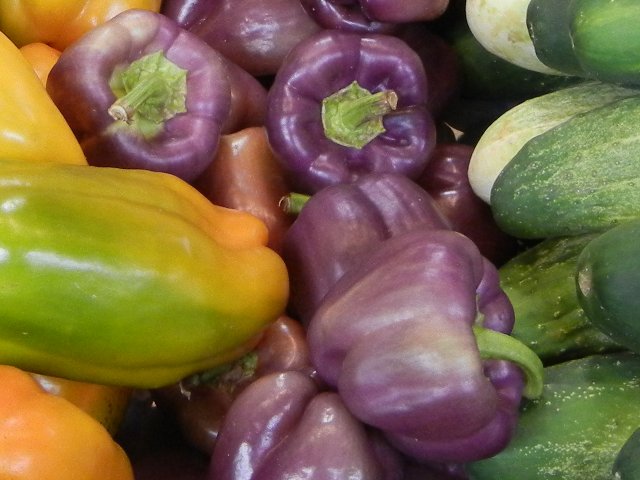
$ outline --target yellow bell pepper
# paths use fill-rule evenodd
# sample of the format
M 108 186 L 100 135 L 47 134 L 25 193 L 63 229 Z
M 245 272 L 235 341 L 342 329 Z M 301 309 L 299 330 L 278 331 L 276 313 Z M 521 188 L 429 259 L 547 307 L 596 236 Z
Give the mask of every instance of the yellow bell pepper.
M 14 42 L 19 47 L 32 42 L 43 42 L 61 51 L 89 30 L 127 9 L 143 9 L 159 12 L 162 0 L 2 0 L 2 7 L 0 11 L 0 30 Z
M 0 473 L 0 479 L 23 480 L 59 480 L 63 479 L 86 480 L 133 480 L 133 470 L 127 455 L 101 424 L 89 415 L 65 399 L 45 392 L 28 373 L 11 366 L 1 365 L 0 370 Z
M 52 100 L 30 64 L 17 47 L 4 35 L 0 33 L 0 56 L 3 62 L 3 72 L 0 76 L 0 159 L 34 162 L 41 162 L 54 157 L 57 162 L 83 165 L 87 164 L 83 151 L 66 121 Z M 4 12 L 4 5 L 0 11 Z

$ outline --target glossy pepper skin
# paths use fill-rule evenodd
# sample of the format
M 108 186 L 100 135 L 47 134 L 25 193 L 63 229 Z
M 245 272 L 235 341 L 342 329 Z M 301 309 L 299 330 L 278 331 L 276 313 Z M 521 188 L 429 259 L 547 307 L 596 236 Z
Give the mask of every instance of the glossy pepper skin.
M 49 74 L 47 91 L 68 122 L 91 165 L 139 168 L 170 173 L 190 182 L 205 169 L 215 154 L 221 134 L 232 130 L 248 116 L 261 119 L 262 107 L 266 105 L 266 91 L 248 74 L 225 60 L 222 56 L 194 35 L 182 29 L 173 21 L 161 14 L 146 10 L 127 10 L 93 29 L 65 50 Z
M 279 480 L 285 478 L 303 478 L 311 480 L 356 478 L 390 480 L 401 480 L 402 464 L 397 453 L 370 436 L 365 427 L 347 410 L 337 392 L 321 391 L 311 378 L 299 372 L 289 371 L 267 375 L 250 384 L 233 403 L 224 422 L 212 459 L 208 480 Z
M 162 13 L 202 39 L 230 60 L 254 76 L 263 77 L 274 75 L 280 67 L 285 56 L 295 45 L 305 38 L 319 31 L 321 27 L 310 17 L 300 4 L 299 0 L 271 0 L 267 2 L 260 0 L 165 0 L 162 5 Z
M 36 374 L 31 374 L 42 389 L 51 394 L 64 398 L 94 418 L 105 427 L 111 435 L 115 435 L 125 415 L 132 393 L 132 388 L 74 381 L 65 378 Z
M 58 162 L 86 165 L 85 155 L 65 119 L 47 93 L 31 65 L 17 47 L 0 31 L 0 54 L 5 72 L 0 78 L 0 152 L 0 159 L 11 159 L 32 162 L 41 162 L 54 155 Z
M 266 125 L 270 146 L 287 171 L 292 187 L 301 193 L 313 193 L 329 185 L 353 181 L 366 172 L 396 172 L 415 178 L 424 168 L 435 143 L 435 129 L 432 117 L 426 107 L 428 95 L 427 79 L 421 59 L 404 41 L 390 35 L 353 33 L 334 30 L 323 30 L 299 43 L 290 53 L 277 73 L 269 91 Z
M 425 169 L 416 181 L 420 185 L 433 197 L 438 207 L 445 215 L 451 223 L 452 229 L 464 234 L 474 241 L 483 255 L 498 267 L 515 255 L 519 247 L 517 240 L 504 232 L 498 227 L 493 218 L 489 205 L 477 196 L 471 187 L 468 177 L 469 162 L 473 151 L 473 146 L 457 143 L 440 143 L 435 148 Z
M 45 392 L 29 374 L 14 367 L 2 365 L 0 369 L 0 381 L 3 387 L 0 391 L 0 472 L 0 478 L 18 480 L 57 480 L 64 478 L 83 480 L 133 480 L 133 472 L 127 456 L 105 428 L 93 418 L 63 398 Z
M 90 382 L 145 388 L 171 384 L 188 375 L 232 360 L 253 349 L 264 328 L 282 314 L 288 298 L 288 277 L 283 260 L 267 246 L 267 232 L 263 222 L 246 213 L 214 206 L 192 187 L 174 176 L 151 171 L 43 163 L 5 162 L 0 165 L 0 238 L 0 279 L 6 287 L 0 294 L 0 336 L 3 340 L 0 362 L 13 364 L 34 372 Z
M 290 192 L 282 167 L 273 154 L 268 143 L 266 132 L 263 126 L 249 127 L 221 136 L 219 147 L 213 160 L 205 170 L 192 184 L 211 201 L 215 204 L 248 212 L 261 219 L 269 229 L 269 239 L 268 246 L 276 251 L 280 251 L 283 238 L 294 218 L 280 206 L 280 200 Z
M 337 389 L 349 410 L 363 422 L 382 430 L 393 445 L 411 458 L 428 462 L 461 463 L 493 455 L 505 447 L 515 431 L 521 395 L 539 396 L 542 388 L 542 364 L 532 351 L 508 335 L 515 319 L 507 296 L 500 288 L 496 268 L 482 256 L 472 241 L 457 232 L 422 228 L 395 236 L 386 241 L 361 264 L 344 275 L 327 294 L 308 326 L 308 338 L 313 364 L 324 381 Z M 523 385 L 523 372 L 527 372 L 527 383 Z
M 374 173 L 364 176 L 352 183 L 335 185 L 324 189 L 313 195 L 304 205 L 284 237 L 282 255 L 289 271 L 291 287 L 290 306 L 298 319 L 307 324 L 327 293 L 344 274 L 358 264 L 387 239 L 403 232 L 419 227 L 441 229 L 449 229 L 449 223 L 428 193 L 414 182 L 399 174 Z
M 339 29 L 348 31 L 385 32 L 390 32 L 400 23 L 419 22 L 433 20 L 441 16 L 447 9 L 450 0 L 411 0 L 400 3 L 392 0 L 300 0 L 312 17 L 325 28 Z
M 158 12 L 161 4 L 161 0 L 13 0 L 8 2 L 4 2 L 0 14 L 0 31 L 4 32 L 18 47 L 35 42 L 42 42 L 58 50 L 63 50 L 89 30 L 103 23 L 122 11 L 129 9 L 143 9 Z

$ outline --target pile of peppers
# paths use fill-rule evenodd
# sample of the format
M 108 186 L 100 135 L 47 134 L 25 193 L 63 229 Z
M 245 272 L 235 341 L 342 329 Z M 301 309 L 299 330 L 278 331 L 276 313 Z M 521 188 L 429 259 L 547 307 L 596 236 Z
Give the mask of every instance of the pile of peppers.
M 0 479 L 255 480 L 350 478 L 392 480 L 468 478 L 466 465 L 503 452 L 517 433 L 521 404 L 543 394 L 543 366 L 536 354 L 511 334 L 515 319 L 512 304 L 500 285 L 498 268 L 522 246 L 495 226 L 488 207 L 471 191 L 466 174 L 472 150 L 444 120 L 444 111 L 459 99 L 461 80 L 455 53 L 440 33 L 459 12 L 454 0 L 219 0 L 57 0 L 51 3 L 16 1 L 0 9 L 0 52 L 8 67 L 0 82 L 0 378 L 7 386 L 0 394 Z

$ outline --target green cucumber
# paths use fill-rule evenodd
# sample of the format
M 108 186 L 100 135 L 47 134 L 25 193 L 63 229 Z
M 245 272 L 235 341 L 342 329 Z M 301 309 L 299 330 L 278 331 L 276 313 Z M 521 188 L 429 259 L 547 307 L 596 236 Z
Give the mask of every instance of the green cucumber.
M 613 465 L 618 453 L 629 437 L 640 425 L 640 409 L 637 404 L 640 393 L 640 356 L 629 351 L 611 354 L 595 355 L 565 362 L 545 368 L 545 382 L 543 395 L 538 399 L 526 402 L 522 407 L 515 436 L 504 450 L 490 458 L 468 464 L 466 468 L 472 480 L 516 479 L 521 480 L 611 480 L 615 478 L 612 473 Z
M 487 203 L 491 203 L 491 190 L 496 178 L 517 153 L 528 141 L 579 114 L 632 95 L 637 95 L 640 91 L 597 82 L 585 82 L 585 83 L 566 88 L 527 100 L 510 109 L 489 125 L 476 144 L 469 164 L 469 181 L 474 192 Z
M 522 252 L 503 265 L 499 270 L 501 286 L 511 301 L 515 314 L 515 323 L 512 335 L 533 350 L 546 365 L 552 364 L 596 353 L 621 350 L 620 346 L 590 323 L 578 301 L 575 283 L 575 275 L 577 258 L 588 243 L 598 235 L 590 234 L 578 236 L 544 240 Z
M 617 480 L 636 480 L 640 478 L 640 428 L 633 433 L 625 443 L 618 454 L 614 462 L 613 471 L 614 478 Z
M 584 73 L 575 55 L 570 31 L 571 17 L 570 5 L 572 0 L 531 0 L 528 6 L 526 17 L 527 27 L 538 59 L 547 66 L 565 74 L 584 76 Z
M 640 10 L 640 2 L 636 0 L 572 0 L 570 9 L 571 25 L 571 35 L 574 51 L 586 76 L 604 81 L 640 85 L 640 30 L 639 26 Z
M 640 132 L 637 125 L 640 120 L 640 96 L 634 95 L 577 115 L 530 140 L 524 145 L 499 174 L 491 190 L 491 206 L 496 223 L 506 232 L 516 237 L 530 239 L 573 235 L 604 230 L 640 216 Z
M 578 258 L 576 277 L 578 300 L 593 325 L 621 344 L 634 351 L 640 352 L 640 296 L 639 292 L 640 280 L 640 268 L 634 263 L 640 256 L 640 218 L 618 226 L 602 234 L 588 244 Z

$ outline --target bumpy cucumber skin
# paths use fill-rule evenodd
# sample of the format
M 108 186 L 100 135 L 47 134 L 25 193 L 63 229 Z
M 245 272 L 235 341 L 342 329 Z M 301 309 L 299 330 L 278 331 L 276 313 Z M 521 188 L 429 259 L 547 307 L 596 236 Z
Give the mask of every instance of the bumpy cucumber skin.
M 613 354 L 595 355 L 565 362 L 545 368 L 545 384 L 543 396 L 524 405 L 520 416 L 517 433 L 507 448 L 495 456 L 469 465 L 467 469 L 472 480 L 495 480 L 499 479 L 542 480 L 574 479 L 587 480 L 611 480 L 613 462 L 622 446 L 629 437 L 640 425 L 640 409 L 636 407 L 640 390 L 640 356 L 629 351 Z
M 635 220 L 614 228 L 597 237 L 587 245 L 578 258 L 576 277 L 578 300 L 593 325 L 621 344 L 636 352 L 640 352 L 640 319 L 637 314 L 640 310 L 640 296 L 637 289 L 640 284 L 640 269 L 635 262 L 640 256 L 640 220 Z
M 510 299 L 515 312 L 515 323 L 512 335 L 527 345 L 538 355 L 545 365 L 593 354 L 621 350 L 619 345 L 590 323 L 578 301 L 575 284 L 575 275 L 577 258 L 588 243 L 598 235 L 595 234 L 584 235 L 545 240 L 529 248 L 510 260 L 499 269 L 501 286 Z
M 605 230 L 640 216 L 640 138 L 637 125 L 640 118 L 640 96 L 635 95 L 577 115 L 528 141 L 498 175 L 491 191 L 490 201 L 496 222 L 506 232 L 516 237 L 531 239 L 573 235 Z
M 475 146 L 469 166 L 469 181 L 475 193 L 487 203 L 491 203 L 491 190 L 498 175 L 528 141 L 579 114 L 596 108 L 626 97 L 638 94 L 636 90 L 599 82 L 590 81 L 527 100 L 513 107 L 492 123 L 484 132 Z

